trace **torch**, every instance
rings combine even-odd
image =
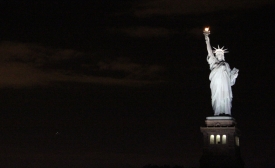
[[[207,36],[210,34],[210,30],[209,27],[205,27],[203,33],[206,37]]]

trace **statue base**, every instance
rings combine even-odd
[[[242,168],[244,167],[244,163],[241,157],[240,150],[240,145],[239,138],[241,133],[237,127],[236,128],[237,122],[233,117],[229,116],[208,116],[205,121],[206,126],[201,127],[200,129],[203,135],[203,152],[202,156],[200,160],[200,167],[203,168],[213,167],[214,168],[219,167],[224,167],[228,168],[235,167]]]
[[[205,122],[207,127],[229,127],[236,126],[237,124],[237,123],[233,117],[229,116],[209,116],[208,118],[207,116]]]

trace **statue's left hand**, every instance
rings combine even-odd
[[[238,77],[238,76],[238,72],[233,75],[235,79],[236,78]]]
[[[239,70],[235,68],[232,70],[232,74],[234,78],[237,78],[238,74],[238,72]]]

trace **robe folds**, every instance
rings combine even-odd
[[[231,115],[232,98],[233,98],[231,86],[235,84],[236,79],[233,74],[229,66],[229,64],[223,61],[219,61],[216,59],[212,58],[207,60],[210,65],[211,72],[209,76],[209,80],[211,81],[210,86],[211,92],[212,106],[214,111],[214,115],[226,114]]]

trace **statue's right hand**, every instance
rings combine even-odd
[[[206,42],[209,42],[209,38],[206,34],[205,37]]]

